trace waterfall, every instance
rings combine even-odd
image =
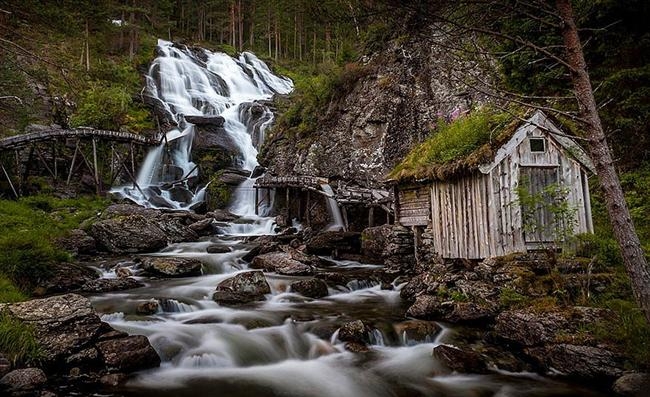
[[[328,211],[332,222],[328,225],[327,229],[333,231],[345,231],[345,227],[342,215],[337,203],[334,198],[334,194],[332,190],[330,185],[325,183],[321,185],[321,189],[326,193],[327,197]]]
[[[257,101],[269,100],[275,93],[286,94],[294,88],[290,79],[274,75],[267,66],[252,53],[244,52],[237,59],[222,53],[192,49],[159,39],[157,50],[158,55],[152,63],[146,77],[148,93],[179,126],[166,133],[160,145],[149,152],[136,178],[136,186],[118,186],[111,191],[144,206],[156,208],[189,209],[204,199],[204,188],[191,185],[198,171],[191,157],[195,126],[186,120],[185,116],[220,116],[224,119],[223,128],[241,154],[238,166],[251,173],[258,164],[257,158],[258,150],[264,138],[264,130],[273,122],[273,114],[267,107]],[[236,191],[231,209],[240,216],[253,216],[255,212],[253,185],[255,180],[247,179]],[[253,117],[251,108],[253,103],[261,117]]]

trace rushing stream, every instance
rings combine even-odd
[[[384,289],[362,277],[341,277],[347,282],[328,282],[329,296],[318,299],[306,298],[287,288],[293,281],[306,278],[266,274],[271,290],[264,301],[235,307],[222,306],[212,300],[215,285],[239,272],[247,271],[249,265],[241,258],[251,249],[254,239],[247,236],[269,233],[273,225],[272,218],[256,218],[254,223],[238,223],[220,229],[220,233],[202,241],[172,245],[155,255],[198,258],[204,265],[204,274],[199,277],[160,280],[142,279],[147,284],[144,288],[92,296],[93,305],[114,328],[133,334],[146,335],[162,359],[160,368],[139,373],[126,384],[123,394],[137,396],[279,396],[376,397],[407,396],[563,396],[581,394],[567,385],[531,374],[512,374],[497,370],[488,375],[452,375],[432,357],[432,349],[440,343],[452,343],[457,332],[442,325],[429,327],[431,332],[410,333],[404,316],[405,308],[399,297],[400,284]],[[252,169],[257,163],[250,127],[243,124],[239,104],[245,101],[268,98],[275,92],[291,91],[290,82],[272,75],[266,66],[251,54],[243,54],[238,61],[223,54],[207,53],[203,66],[188,52],[160,42],[161,55],[152,67],[161,69],[154,91],[180,122],[184,114],[210,114],[224,116],[226,129],[241,137],[244,169]],[[338,329],[343,323],[359,319],[375,326],[368,336],[371,343],[367,352],[354,353],[347,350],[338,338]],[[174,150],[174,162],[188,175],[193,169],[190,155],[193,125],[181,122],[184,127],[170,133],[167,140],[179,140]],[[138,178],[143,188],[158,183],[156,167],[160,165],[163,150],[162,146],[150,154]],[[250,193],[253,180],[248,179],[236,195],[231,210],[244,217],[253,217],[254,209]],[[346,275],[368,273],[374,266],[354,262],[329,260],[336,265],[316,271]],[[136,315],[136,306],[152,299],[158,300],[160,309],[153,315]],[[123,193],[144,205],[152,206],[137,190],[123,189]],[[229,252],[209,254],[206,247],[216,245],[228,247]],[[343,221],[334,214],[332,228],[341,228]],[[205,66],[214,73],[201,78]],[[175,209],[185,207],[166,198]],[[265,128],[273,117],[267,117]]]

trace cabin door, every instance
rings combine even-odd
[[[520,180],[520,185],[523,190],[522,193],[528,192],[527,197],[520,197],[522,208],[522,217],[525,243],[539,245],[553,243],[556,235],[555,230],[556,225],[555,218],[552,210],[552,206],[556,198],[549,188],[549,186],[558,184],[558,167],[521,167]]]

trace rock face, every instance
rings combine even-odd
[[[646,395],[650,387],[650,374],[644,373],[630,373],[622,376],[614,382],[613,390],[616,394],[625,397],[642,397]]]
[[[202,262],[196,259],[191,258],[169,257],[147,257],[142,260],[142,267],[144,271],[153,275],[161,277],[181,277],[198,276],[202,274]]]
[[[33,326],[36,339],[42,350],[42,360],[44,367],[55,373],[66,373],[74,366],[82,371],[128,371],[159,366],[160,360],[146,338],[138,336],[131,336],[114,330],[97,316],[87,298],[74,294],[67,294],[47,298],[6,305],[5,310],[11,316]],[[108,347],[114,346],[113,351]]]
[[[143,286],[145,284],[131,277],[120,277],[114,279],[102,278],[91,281],[85,284],[81,287],[80,291],[84,292],[97,293],[126,290],[129,289],[138,288]]]
[[[85,285],[94,281],[99,277],[98,273],[92,269],[84,265],[69,263],[62,263],[51,266],[51,270],[50,277],[40,282],[36,289],[36,295],[42,296],[51,294],[71,291],[80,289]]]
[[[264,148],[263,164],[272,172],[279,175],[312,175],[335,176],[362,184],[376,184],[401,160],[411,147],[425,138],[440,118],[452,118],[467,108],[469,103],[482,100],[467,93],[467,89],[448,76],[455,70],[462,70],[463,66],[449,56],[437,40],[433,28],[414,22],[412,26],[418,26],[421,32],[389,43],[385,49],[348,68],[345,75],[347,92],[341,93],[326,110],[316,129],[298,142],[285,131],[276,131]]]
[[[263,272],[259,271],[246,271],[238,274],[221,282],[216,288],[213,298],[217,303],[225,305],[234,305],[256,301],[264,299],[265,295],[271,292],[270,287],[265,278]]]

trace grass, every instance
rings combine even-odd
[[[38,281],[48,276],[50,265],[71,259],[69,254],[58,247],[54,242],[59,237],[64,236],[66,232],[79,226],[82,221],[90,217],[106,206],[107,202],[103,199],[94,198],[61,199],[45,196],[33,196],[16,201],[0,200],[0,229],[4,231],[0,238],[0,282],[10,282],[13,287],[28,296]],[[0,301],[4,302],[20,300],[21,295],[16,293],[11,287],[7,287],[0,296]]]
[[[453,121],[448,122],[442,119],[438,123],[430,137],[411,151],[389,174],[389,178],[401,179],[410,178],[423,178],[428,174],[432,166],[443,165],[461,159],[500,136],[512,120],[512,116],[506,113],[494,110],[488,107],[483,107]]]
[[[23,363],[25,364],[37,362],[42,355],[41,349],[35,338],[33,327],[14,318],[5,312],[0,312],[0,350],[14,365]]]

